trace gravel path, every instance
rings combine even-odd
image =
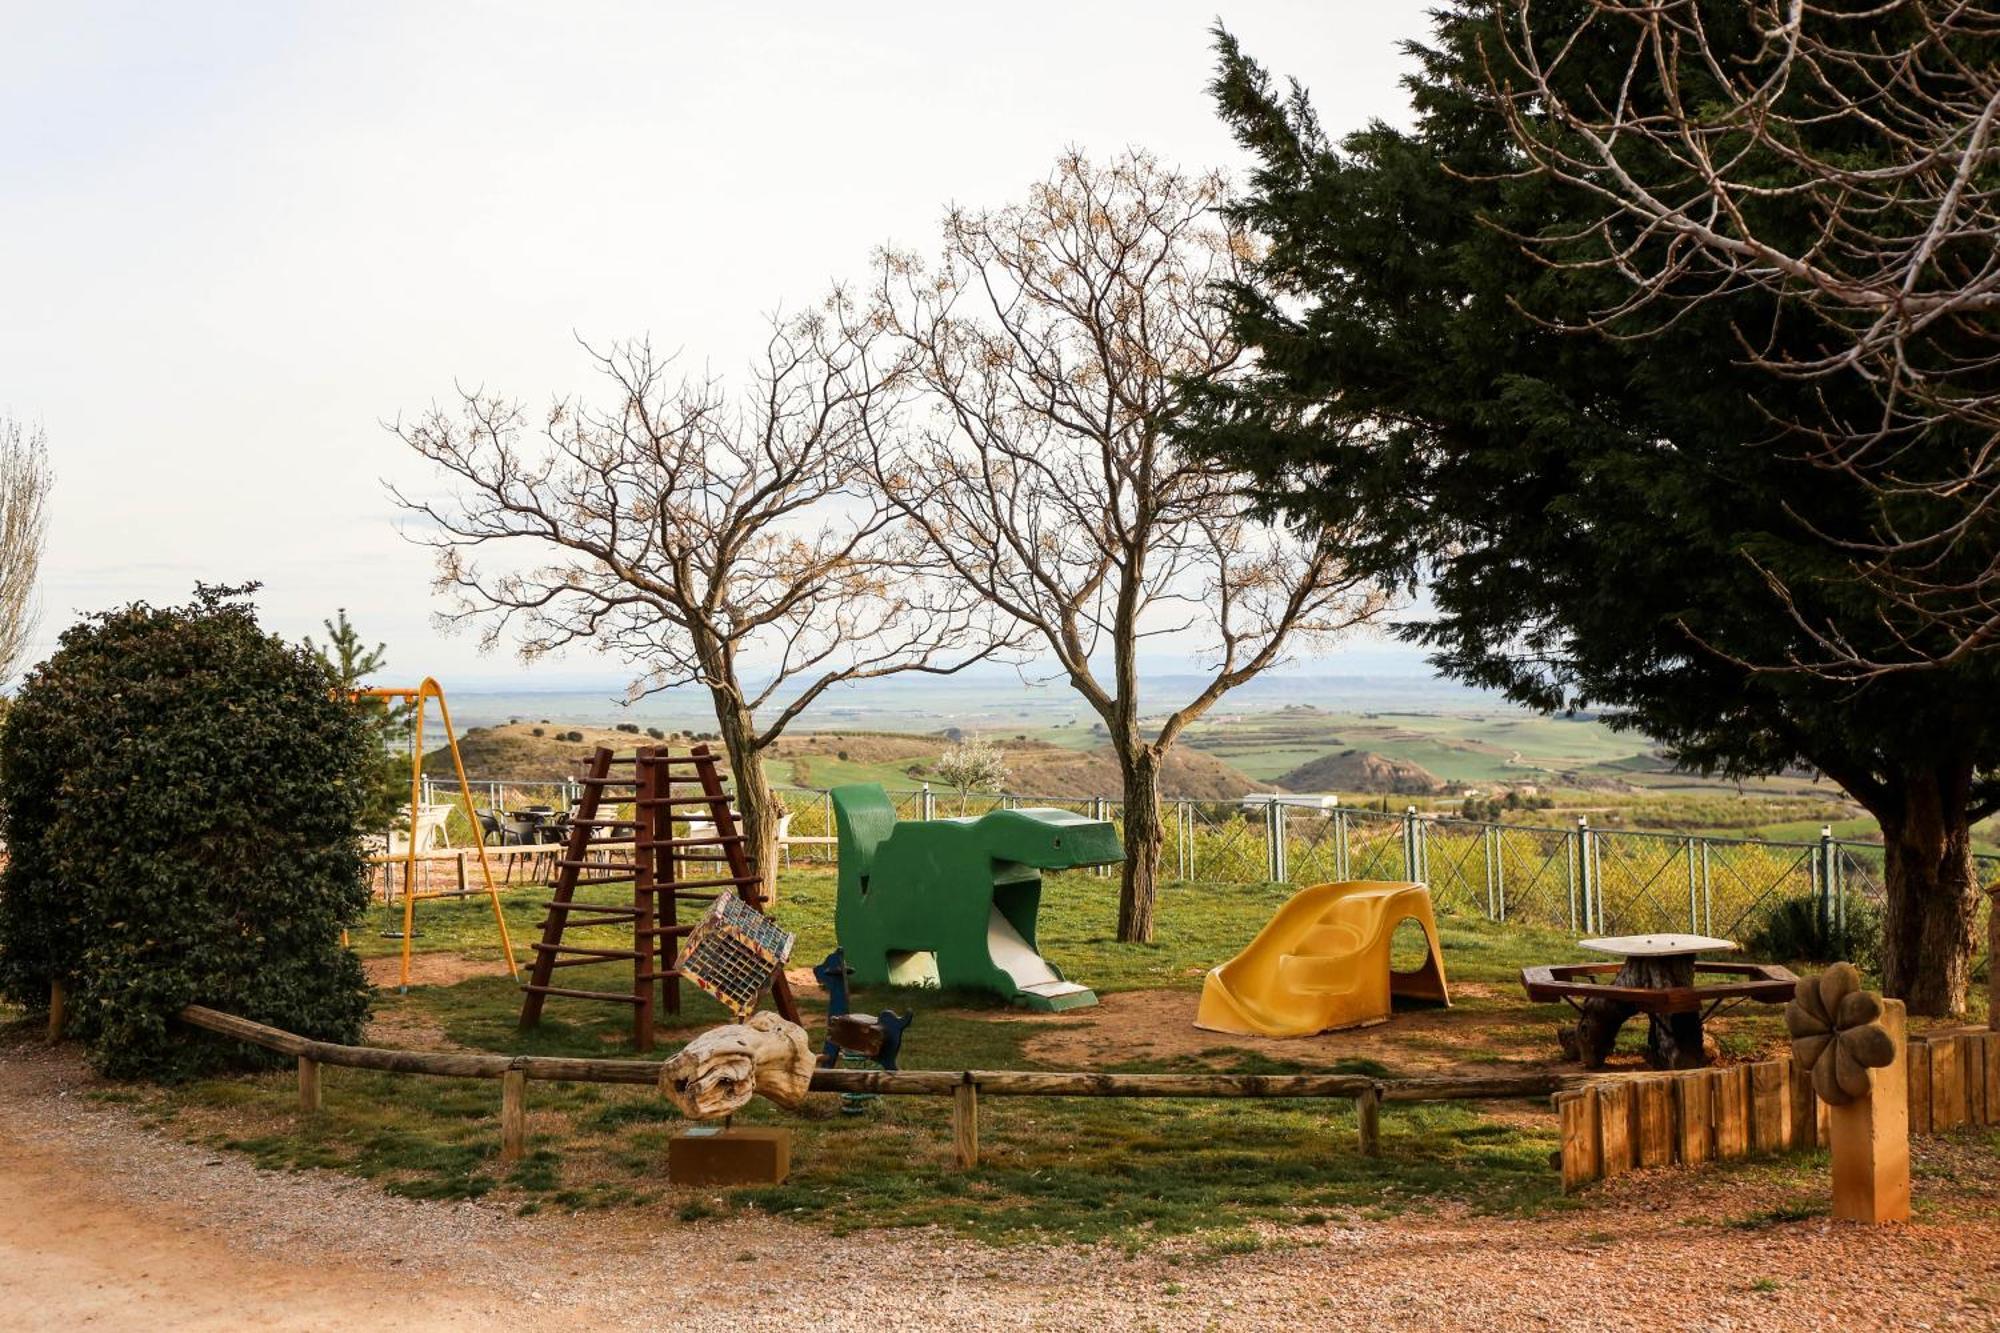
[[[986,1248],[930,1232],[878,1232],[840,1239],[770,1218],[679,1224],[628,1214],[518,1217],[498,1205],[413,1203],[335,1173],[264,1173],[236,1154],[217,1155],[141,1127],[126,1110],[80,1095],[96,1085],[71,1052],[25,1043],[0,1047],[0,1210],[0,1327],[325,1328],[471,1329],[525,1316],[546,1328],[820,1329],[1442,1328],[1719,1329],[1995,1327],[2000,1311],[2000,1187],[1982,1183],[1911,1227],[1871,1231],[1816,1220],[1741,1225],[1774,1202],[1751,1177],[1665,1173],[1613,1182],[1582,1208],[1526,1222],[1453,1214],[1286,1229],[1261,1251],[1216,1258],[1198,1240],[1164,1244],[1135,1259],[1106,1248]],[[1957,1183],[1994,1181],[2000,1157],[1985,1143],[1924,1141],[1924,1165]]]

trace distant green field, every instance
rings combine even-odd
[[[860,783],[877,783],[887,788],[913,787],[919,781],[904,771],[912,761],[865,763],[816,756],[806,760],[782,761],[775,766],[775,782],[821,788]]]
[[[1255,778],[1273,779],[1332,750],[1360,749],[1418,765],[1449,783],[1546,782],[1565,772],[1592,774],[1647,766],[1651,747],[1640,737],[1618,734],[1600,722],[1537,717],[1521,714],[1364,714],[1289,709],[1269,712],[1225,714],[1203,721],[1190,731],[1189,742],[1231,762]]]

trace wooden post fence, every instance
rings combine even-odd
[[[1093,1097],[1350,1099],[1355,1104],[1358,1146],[1365,1155],[1379,1155],[1381,1103],[1543,1097],[1579,1081],[1580,1076],[1540,1074],[1458,1078],[1377,1079],[1354,1074],[1122,1074],[1039,1071],[816,1069],[810,1086],[813,1091],[952,1098],[952,1151],[960,1167],[974,1168],[980,1159],[978,1116],[981,1097],[1089,1096]],[[201,1006],[186,1006],[178,1017],[190,1026],[294,1057],[298,1061],[301,1111],[320,1107],[322,1065],[434,1076],[491,1079],[502,1083],[502,1162],[516,1163],[526,1151],[526,1088],[533,1081],[587,1082],[651,1086],[658,1082],[661,1064],[644,1060],[422,1052],[320,1042]]]

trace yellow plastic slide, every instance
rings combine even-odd
[[[1291,897],[1240,955],[1207,973],[1195,1026],[1204,1030],[1276,1037],[1293,1037],[1387,1021],[1393,995],[1450,1004],[1429,893],[1422,883],[1338,882],[1305,888]],[[1419,922],[1428,943],[1428,958],[1417,970],[1401,973],[1390,970],[1390,944],[1395,928],[1407,919]]]

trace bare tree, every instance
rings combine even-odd
[[[0,684],[13,678],[40,618],[36,594],[40,566],[45,547],[48,517],[47,502],[53,483],[44,430],[25,427],[15,419],[0,417]]]
[[[1210,290],[1237,274],[1250,248],[1217,214],[1225,183],[1217,175],[1187,176],[1131,151],[1100,167],[1072,151],[1023,204],[989,212],[951,211],[935,267],[906,252],[881,257],[876,321],[898,336],[933,408],[903,447],[881,449],[876,470],[884,492],[912,517],[942,566],[1028,633],[1105,724],[1123,776],[1126,853],[1117,938],[1150,941],[1161,843],[1160,778],[1164,758],[1186,728],[1231,690],[1283,660],[1295,647],[1366,621],[1385,605],[1383,594],[1342,567],[1338,533],[1295,534],[1258,522],[1241,479],[1176,447],[1172,433],[1190,383],[1229,373],[1242,355]],[[1150,643],[1198,650],[1205,664],[1204,682],[1170,709],[1147,711],[1141,700],[1140,652]]]
[[[2000,647],[2000,362],[2000,65],[1993,60],[2000,5],[1971,0],[1495,0],[1500,50],[1488,54],[1494,100],[1532,168],[1597,197],[1604,214],[1588,232],[1525,238],[1558,265],[1609,270],[1625,278],[1630,295],[1590,324],[1620,337],[1669,320],[1690,305],[1761,289],[1815,333],[1807,347],[1770,329],[1739,329],[1745,360],[1804,381],[1856,377],[1870,389],[1859,412],[1824,394],[1814,420],[1784,420],[1778,439],[1867,483],[1882,500],[1871,533],[1840,538],[1853,574],[1886,598],[1884,621],[1860,636],[1789,605],[1819,651],[1803,668],[1855,679]]]
[[[596,357],[614,392],[604,407],[560,399],[537,421],[518,404],[481,392],[462,392],[454,411],[435,408],[397,430],[408,445],[439,468],[454,488],[445,499],[396,497],[427,528],[417,537],[438,548],[438,589],[452,598],[444,623],[479,622],[489,647],[512,635],[529,661],[581,642],[616,654],[639,671],[630,698],[686,684],[707,689],[734,775],[752,861],[772,891],[777,803],[766,776],[765,753],[806,708],[837,684],[900,672],[953,672],[991,652],[977,599],[921,576],[898,510],[865,485],[867,444],[897,415],[895,378],[870,360],[877,334],[856,328],[839,296],[809,316],[775,324],[751,392],[734,402],[714,380],[676,380],[644,341]]]

